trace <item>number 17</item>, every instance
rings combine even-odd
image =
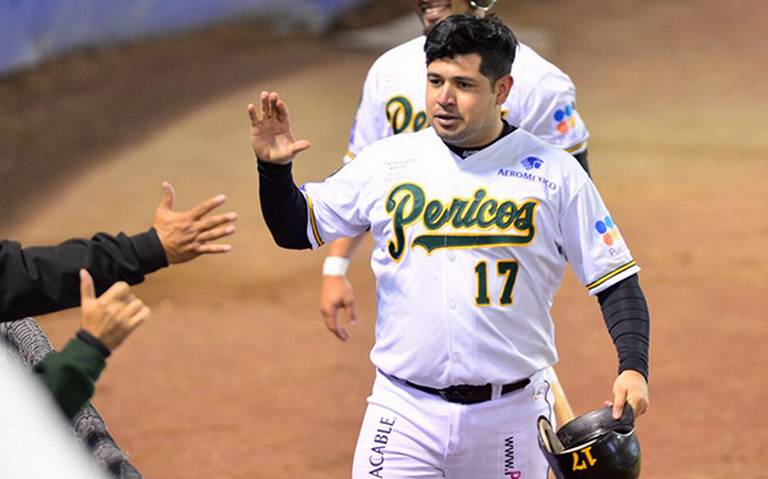
[[[497,262],[497,274],[505,277],[504,285],[499,300],[500,305],[504,306],[513,304],[513,290],[519,268],[518,262],[514,260],[501,260]],[[475,298],[476,304],[480,306],[486,306],[492,304],[488,295],[487,262],[481,260],[474,269],[477,276],[477,294]]]

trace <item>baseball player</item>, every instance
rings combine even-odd
[[[551,393],[546,370],[557,361],[550,309],[567,262],[592,295],[597,295],[619,358],[619,373],[613,385],[613,414],[618,418],[628,402],[639,416],[648,407],[647,370],[649,320],[646,302],[637,280],[638,267],[604,203],[587,174],[569,154],[502,120],[501,110],[514,82],[509,74],[517,43],[509,29],[496,19],[455,14],[434,27],[425,41],[427,71],[426,108],[430,129],[390,137],[365,148],[356,159],[323,182],[296,187],[291,174],[292,157],[311,146],[308,141],[294,139],[286,106],[277,93],[261,93],[261,112],[250,104],[251,142],[258,161],[262,213],[278,245],[291,249],[316,248],[335,238],[355,236],[370,228],[375,243],[371,264],[377,280],[376,340],[370,356],[378,371],[354,455],[352,478],[545,478],[548,466],[537,445],[536,421],[541,416],[551,418]]]
[[[361,100],[350,135],[348,150],[344,158],[345,163],[355,158],[365,146],[388,136],[421,130],[429,126],[424,108],[426,69],[424,58],[424,35],[389,50],[377,59],[369,71],[363,87]],[[568,76],[525,44],[518,44],[515,61],[510,72],[515,82],[501,110],[510,124],[528,131],[546,142],[570,152],[588,172],[587,141],[589,134],[575,106],[575,87]],[[348,330],[337,320],[341,309],[348,323],[355,324],[354,291],[346,276],[349,259],[363,238],[343,238],[331,243],[323,269],[320,304],[320,309],[327,327],[342,340],[348,339]],[[415,9],[427,33],[441,20],[454,13],[471,13],[480,17],[495,4],[495,0],[415,0]]]

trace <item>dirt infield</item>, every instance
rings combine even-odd
[[[248,144],[245,106],[263,88],[278,89],[290,102],[297,132],[314,143],[295,165],[297,180],[319,179],[335,168],[343,152],[362,78],[375,55],[335,49],[330,39],[269,39],[264,33],[240,30],[77,58],[80,74],[67,69],[65,87],[56,69],[0,82],[0,170],[5,176],[0,233],[32,246],[100,230],[137,232],[149,226],[165,178],[175,183],[180,208],[222,191],[230,197],[227,206],[242,214],[232,253],[157,273],[137,290],[153,306],[154,318],[115,354],[97,388],[96,403],[117,439],[147,478],[347,478],[357,431],[374,373],[366,355],[373,341],[374,285],[365,254],[358,254],[352,268],[361,322],[346,345],[324,331],[318,312],[319,271],[324,252],[288,252],[275,248],[259,214],[256,175]],[[640,275],[652,312],[651,410],[639,423],[646,478],[765,478],[762,454],[768,446],[768,422],[764,410],[768,298],[766,294],[768,230],[768,137],[761,129],[768,62],[758,22],[768,15],[764,2],[592,0],[525,0],[503,4],[502,16],[513,24],[535,26],[550,33],[547,56],[570,74],[578,87],[579,108],[591,131],[590,157],[594,178],[644,271]],[[595,302],[569,272],[555,306],[562,382],[578,413],[597,407],[608,397],[617,362]],[[40,318],[59,346],[75,329],[78,316],[72,311]]]

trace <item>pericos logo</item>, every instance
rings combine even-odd
[[[544,161],[539,158],[535,157],[531,156],[532,157],[528,157],[521,161],[521,163],[525,168],[526,170],[539,169],[542,165]]]
[[[621,236],[615,224],[610,216],[606,216],[603,220],[600,220],[595,223],[595,228],[598,233],[602,235],[603,242],[609,247],[622,240]]]
[[[564,135],[576,126],[575,113],[575,104],[570,104],[562,108],[555,111],[553,115],[556,124],[556,128],[559,133]]]

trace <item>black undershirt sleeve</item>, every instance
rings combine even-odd
[[[262,212],[266,223],[277,245],[290,249],[307,249],[312,247],[306,232],[308,217],[306,199],[295,184],[292,175],[292,164],[278,165],[265,162],[258,160],[258,166],[260,189],[259,193]]]
[[[635,274],[597,294],[604,319],[610,335],[616,348],[619,360],[618,373],[628,370],[634,370],[640,372],[648,380],[648,363],[650,319],[647,303],[640,287],[637,274]]]
[[[591,173],[589,168],[588,159],[588,150],[585,150],[579,153],[573,154],[572,155],[579,163],[588,175],[591,177]]]

